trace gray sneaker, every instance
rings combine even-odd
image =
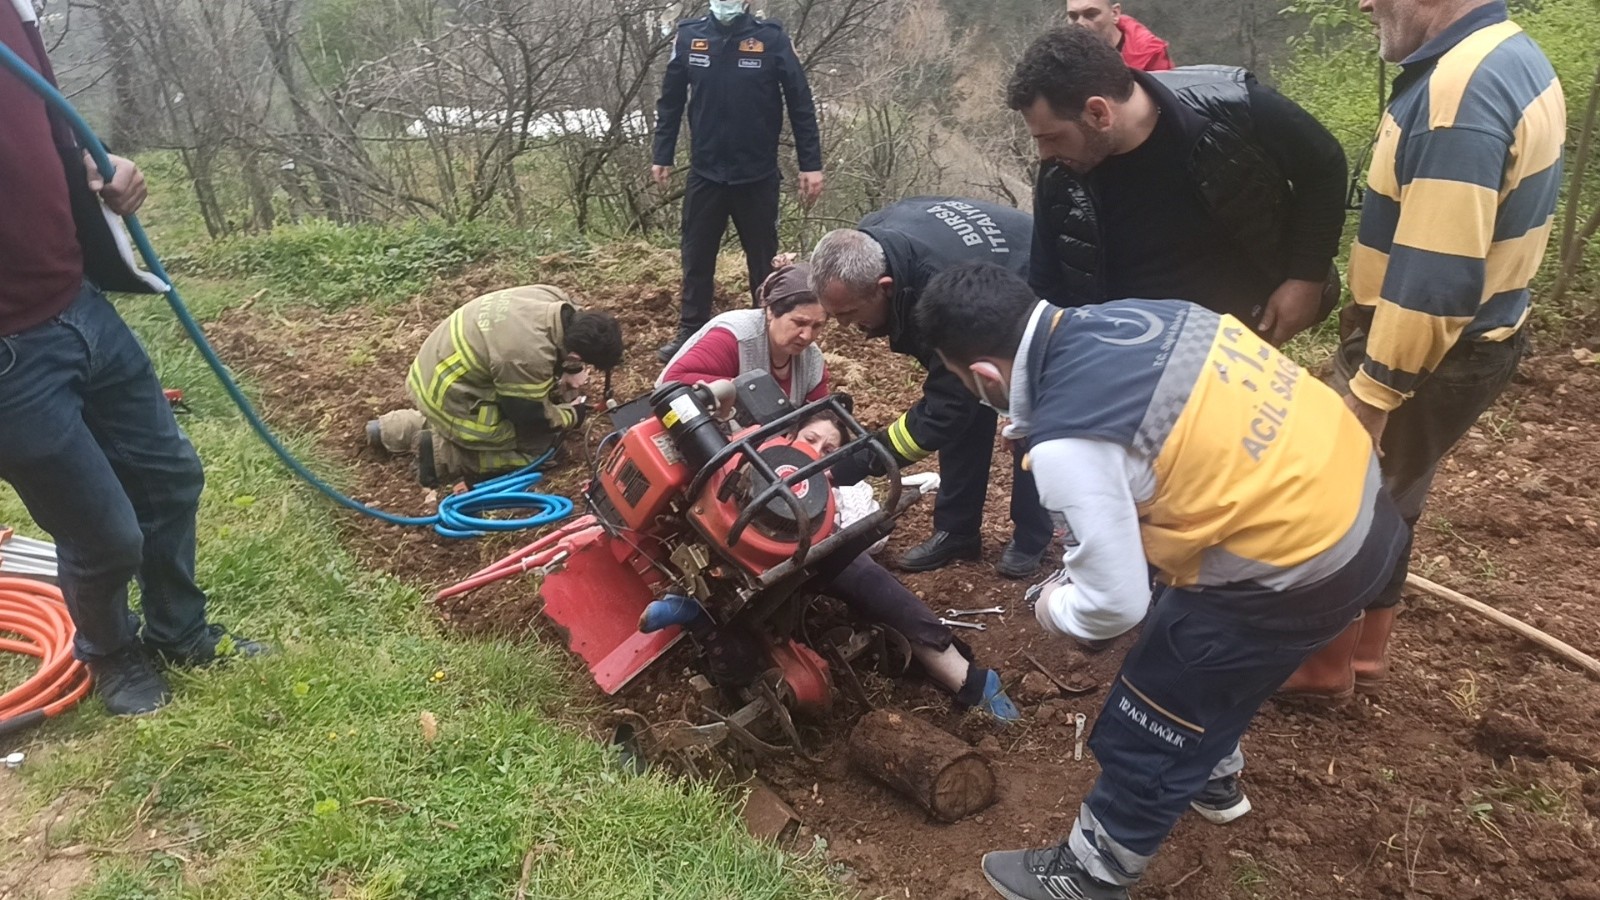
[[[1009,900],[1128,900],[1129,894],[1127,888],[1102,882],[1089,875],[1078,863],[1067,844],[1063,843],[1054,847],[1033,850],[997,851],[985,854],[982,860],[983,875],[998,893]]]
[[[1240,787],[1237,774],[1210,780],[1200,794],[1191,801],[1191,807],[1207,820],[1215,824],[1227,824],[1249,813],[1252,808],[1249,800]]]

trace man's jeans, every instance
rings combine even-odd
[[[12,484],[33,518],[57,543],[61,586],[77,631],[75,655],[84,660],[117,652],[136,640],[139,621],[128,608],[128,581],[136,578],[141,588],[145,642],[152,648],[182,652],[192,649],[206,631],[205,596],[194,581],[195,517],[204,474],[192,444],[179,428],[148,355],[99,289],[86,284],[73,304],[56,318],[19,334],[0,336],[0,478]]]
[[[1421,384],[1415,395],[1390,414],[1381,443],[1384,485],[1407,524],[1415,529],[1439,464],[1511,382],[1527,344],[1526,330],[1503,342],[1460,342],[1447,353],[1436,371]],[[1365,358],[1367,334],[1359,325],[1343,341],[1334,361],[1334,371],[1328,381],[1340,394],[1348,393],[1348,383]],[[1410,538],[1391,582],[1372,606],[1376,608],[1398,605],[1407,575],[1411,544]],[[1359,317],[1347,321],[1360,324]]]

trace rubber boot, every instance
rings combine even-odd
[[[1279,689],[1278,693],[1282,695],[1335,700],[1347,698],[1354,693],[1355,683],[1353,664],[1356,647],[1362,632],[1363,615],[1353,622],[1333,640],[1306,659],[1299,668]]]
[[[1389,659],[1388,648],[1398,606],[1368,609],[1362,621],[1360,638],[1356,646],[1352,667],[1354,672],[1356,691],[1367,694],[1379,693],[1387,680]]]

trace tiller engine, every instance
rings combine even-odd
[[[774,719],[797,750],[800,744],[790,711],[813,717],[827,711],[833,697],[833,669],[867,647],[867,634],[854,632],[819,649],[805,643],[803,618],[815,592],[806,586],[834,553],[844,562],[888,534],[899,511],[916,499],[915,490],[902,488],[895,459],[854,420],[846,398],[838,394],[795,409],[770,375],[758,371],[730,381],[692,386],[672,383],[611,412],[618,429],[601,440],[585,495],[592,511],[440,596],[447,596],[519,572],[540,570],[544,614],[559,625],[600,686],[608,695],[618,691],[688,634],[700,650],[703,676],[738,708],[726,715],[706,707],[713,723],[689,730],[688,743],[712,744],[730,736],[763,751],[777,749],[750,731],[758,721]],[[828,471],[855,453],[876,453],[887,471],[888,496],[881,509],[839,528]],[[829,413],[844,435],[841,447],[824,455],[792,439],[800,424],[821,413]]]

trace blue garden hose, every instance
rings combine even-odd
[[[476,488],[441,500],[438,515],[411,517],[393,515],[354,500],[320,479],[292,454],[269,429],[215,351],[174,286],[136,215],[123,216],[128,232],[150,272],[168,286],[164,295],[181,325],[254,431],[295,474],[333,501],[356,512],[396,525],[433,527],[441,535],[454,538],[475,537],[489,531],[508,531],[537,527],[559,521],[572,513],[574,506],[569,498],[529,491],[544,476],[537,470],[552,457],[550,451],[522,470],[481,483]],[[0,42],[0,65],[20,79],[68,122],[108,184],[116,171],[103,145],[84,118],[59,91],[5,44]],[[516,519],[485,519],[477,513],[507,509],[536,510],[531,517]]]

